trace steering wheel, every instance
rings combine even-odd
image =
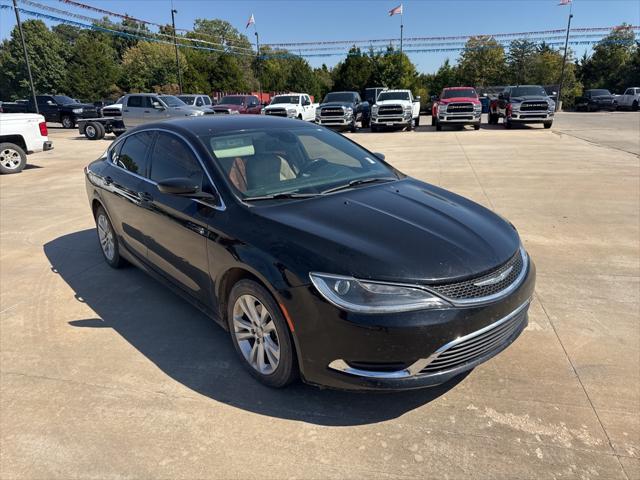
[[[317,158],[312,160],[308,163],[300,170],[300,174],[305,174],[310,173],[328,164],[329,163],[326,159],[322,158]]]

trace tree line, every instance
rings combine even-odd
[[[184,38],[223,39],[234,48],[233,52],[179,48],[179,55],[184,91],[196,93],[264,91],[305,91],[320,99],[330,90],[363,90],[371,85],[411,89],[425,101],[446,86],[483,86],[521,84],[553,85],[559,83],[563,60],[562,52],[545,43],[538,44],[525,39],[513,40],[507,50],[491,36],[470,37],[454,65],[447,59],[435,73],[419,73],[407,55],[390,46],[383,52],[352,47],[346,57],[331,69],[325,65],[313,69],[306,60],[289,52],[262,47],[259,55],[238,55],[239,51],[250,52],[252,46],[247,37],[224,20],[197,19],[192,30]],[[40,20],[29,20],[22,23],[37,92],[65,94],[85,101],[114,98],[125,92],[147,91],[177,93],[178,79],[174,46],[169,43],[150,42],[129,36],[115,36],[103,31],[80,29],[63,23],[50,29]],[[640,85],[640,48],[632,29],[622,24],[594,46],[592,55],[574,59],[570,56],[565,68],[564,97],[567,105],[586,88],[606,88],[619,93],[626,87]],[[14,27],[10,37],[2,42],[0,53],[0,99],[7,100],[29,97],[29,88],[18,29]],[[125,19],[119,26],[137,30],[143,35],[153,35],[146,27]],[[161,33],[171,34],[171,27],[162,27]],[[103,26],[115,27],[105,17]]]

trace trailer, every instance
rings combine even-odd
[[[78,123],[79,133],[90,140],[98,140],[104,138],[105,134],[112,133],[117,137],[126,131],[126,128],[122,119],[123,118],[109,117],[99,117],[101,118],[78,119]]]

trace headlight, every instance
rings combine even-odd
[[[351,115],[353,112],[353,108],[351,107],[347,107],[345,111],[345,112],[347,115]]]
[[[287,114],[290,116],[295,116],[297,112],[295,108],[290,108],[292,109],[287,109]]]
[[[267,109],[263,108],[261,110],[261,115],[265,115],[266,110]]]
[[[373,105],[371,110],[373,114],[377,114],[378,110],[378,105]]]
[[[241,113],[237,110],[230,110],[229,114],[238,114]]]
[[[520,107],[520,103],[512,103],[511,106],[512,111],[519,111]]]
[[[404,105],[403,108],[405,112],[411,112],[412,110],[412,106],[410,105]]]
[[[83,112],[83,109],[81,108],[75,108],[77,109],[73,109],[72,112],[76,114],[79,114]]]
[[[310,278],[315,287],[327,301],[344,310],[361,313],[396,313],[423,309],[446,308],[451,306],[448,302],[422,289],[409,286],[389,284],[359,280],[352,277],[319,273],[310,273]]]
[[[556,105],[554,101],[550,100],[548,110],[551,111],[555,111]]]
[[[192,111],[188,113],[187,116],[200,116],[204,115],[204,111]]]
[[[446,111],[447,107],[447,105],[445,104],[439,104],[438,107],[438,111],[440,112],[442,112]]]
[[[477,113],[477,111],[481,111],[482,109],[482,104],[474,104],[474,109]]]

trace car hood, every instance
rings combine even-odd
[[[520,243],[519,237],[513,226],[484,207],[443,189],[408,178],[397,182],[357,188],[349,191],[277,205],[259,207],[254,210],[259,219],[276,225],[253,225],[278,234],[261,236],[262,241],[268,241],[268,245],[263,245],[284,265],[295,266],[300,280],[308,280],[308,272],[315,271],[353,276],[360,278],[404,282],[427,283],[472,277],[488,271],[509,260],[515,253]]]
[[[511,102],[520,103],[518,102],[527,101],[538,101],[540,102],[549,100],[549,97],[541,96],[537,95],[539,96],[529,95],[531,96],[523,96],[513,97],[511,98]]]
[[[222,108],[230,110],[234,110],[238,111],[244,107],[242,105],[232,104],[217,104],[212,108]]]
[[[376,105],[380,106],[387,105],[396,105],[400,104],[407,105],[411,105],[411,103],[413,103],[408,100],[381,100],[383,101],[378,101],[377,100]]]
[[[612,95],[601,95],[599,96],[593,96],[592,99],[601,100],[613,100],[615,97]]]
[[[323,107],[349,107],[353,108],[354,104],[350,102],[328,102],[327,103],[323,103],[319,106],[322,108]]]
[[[467,102],[473,103],[476,104],[480,104],[480,100],[478,98],[474,97],[455,97],[457,98],[442,99],[438,102],[445,105],[446,105],[450,103]]]
[[[69,103],[63,104],[64,107],[69,108],[79,108],[95,110],[96,106],[92,104],[78,103],[72,102],[74,103]]]
[[[277,103],[279,104],[268,105],[264,108],[266,109],[270,109],[283,108],[287,109],[288,108],[297,108],[299,104],[287,103]]]

